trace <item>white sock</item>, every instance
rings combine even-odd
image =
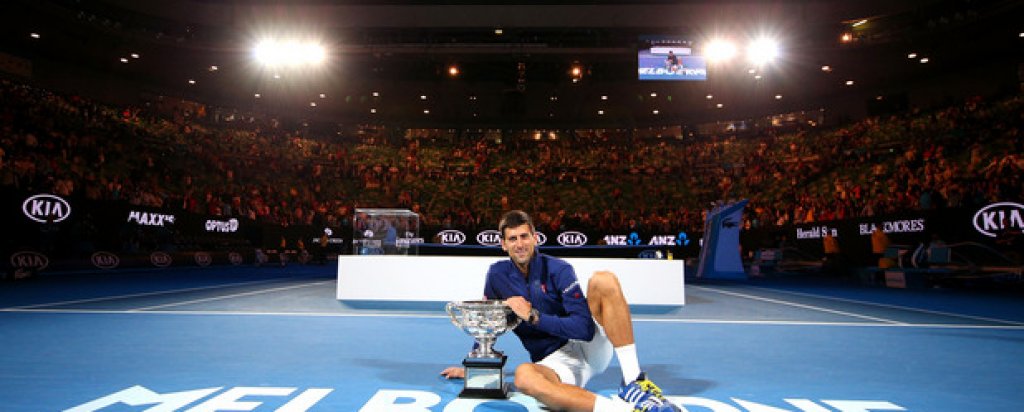
[[[635,380],[641,372],[637,354],[635,344],[626,345],[614,348],[615,353],[620,365],[621,373],[622,371],[623,381],[627,384]]]
[[[633,412],[633,406],[624,400],[616,396],[604,397],[600,395],[596,395],[593,412]]]

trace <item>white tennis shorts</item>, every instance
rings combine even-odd
[[[592,377],[605,371],[609,365],[614,352],[613,347],[602,327],[595,322],[597,330],[592,341],[570,340],[561,348],[536,363],[550,368],[559,376],[562,383],[584,387]]]

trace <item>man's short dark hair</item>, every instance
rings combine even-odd
[[[502,218],[499,224],[499,231],[504,239],[504,237],[506,228],[513,228],[525,224],[529,225],[530,231],[534,233],[535,228],[531,218],[527,213],[521,210],[513,210],[506,213]]]

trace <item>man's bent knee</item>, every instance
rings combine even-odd
[[[588,297],[599,295],[617,294],[622,290],[615,274],[609,271],[596,271],[591,277],[588,282]]]
[[[535,364],[525,363],[518,366],[515,371],[514,384],[519,391],[531,397],[544,392],[545,388],[558,382],[556,374],[545,367]]]

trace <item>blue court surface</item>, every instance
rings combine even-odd
[[[335,300],[335,272],[332,266],[292,266],[285,268],[205,268],[48,276],[0,285],[0,411],[543,411],[536,402],[516,392],[509,401],[481,401],[456,398],[463,382],[443,380],[438,373],[446,366],[458,364],[471,346],[471,339],[451,324],[441,307],[357,309]],[[1024,303],[1019,294],[941,290],[912,291],[860,287],[837,281],[804,281],[765,280],[737,283],[687,283],[687,306],[669,311],[634,316],[640,362],[655,382],[686,411],[1017,411],[1024,405]],[[616,362],[590,384],[590,390],[612,395],[621,378]],[[512,334],[499,338],[497,347],[510,356],[507,372],[528,358]]]

